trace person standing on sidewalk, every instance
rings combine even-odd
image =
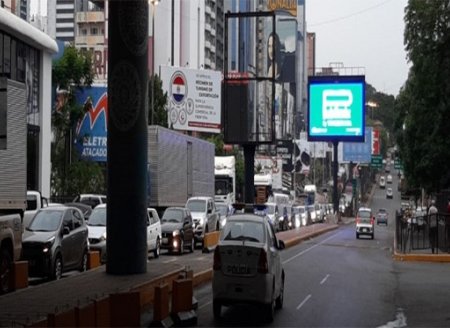
[[[428,219],[429,235],[429,239],[432,250],[432,254],[434,251],[437,246],[437,227],[438,215],[438,211],[435,205],[435,200],[431,200],[431,205],[428,210]]]

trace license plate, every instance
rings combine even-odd
[[[227,272],[231,274],[237,274],[235,275],[246,274],[250,274],[249,269],[246,265],[240,264],[242,265],[228,265],[227,268]]]
[[[167,244],[168,242],[168,238],[162,238],[162,242],[163,244]]]
[[[367,228],[363,228],[363,232],[367,232],[369,230]]]

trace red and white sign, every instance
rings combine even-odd
[[[374,129],[372,132],[372,155],[379,155],[380,153],[380,132],[378,129]]]

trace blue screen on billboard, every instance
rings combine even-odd
[[[308,140],[313,141],[343,141],[364,142],[365,118],[365,80],[364,76],[311,76],[308,82]]]

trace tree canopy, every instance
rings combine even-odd
[[[408,79],[397,98],[395,105],[395,118],[394,127],[401,157],[408,184],[414,188],[424,188],[428,192],[436,192],[450,186],[450,138],[447,137],[450,130],[450,32],[450,0],[410,0],[405,10],[405,22],[404,43],[411,66]]]

